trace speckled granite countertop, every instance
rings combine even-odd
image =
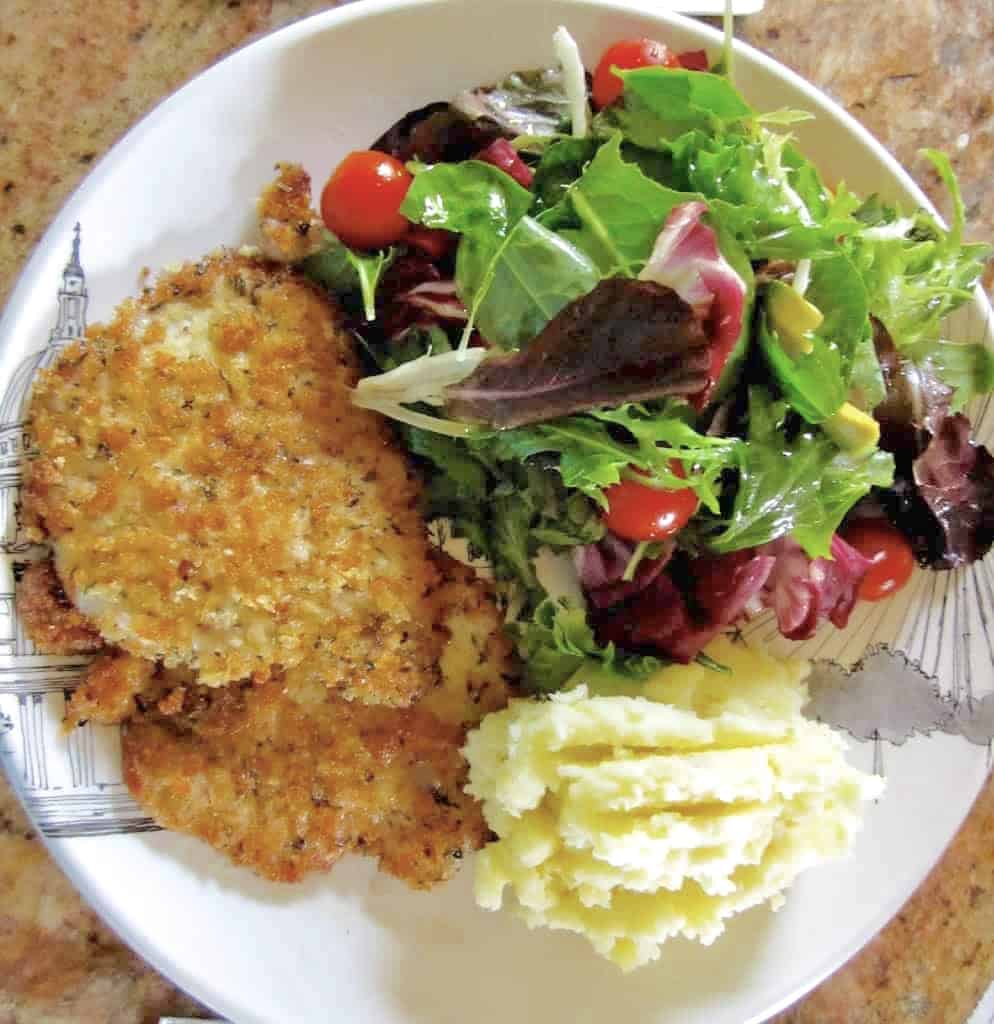
[[[39,4],[32,0],[4,0],[0,25],[0,302],[7,296],[24,261],[64,199],[111,144],[151,106],[208,64],[251,37],[331,5],[313,0],[108,0],[96,18],[91,0]],[[973,235],[994,238],[994,98],[994,4],[989,0],[905,0],[901,4],[845,0],[768,0],[765,12],[744,20],[740,34],[834,95],[878,136],[934,195],[938,183],[916,154],[926,144],[951,151],[964,191]],[[800,1004],[779,1018],[779,1024],[957,1024],[966,1020],[994,974],[994,790],[989,786],[938,867],[902,912],[863,952]],[[138,1024],[166,1015],[197,1016],[198,1008],[124,948],[81,901],[33,835],[6,783],[0,779],[0,1024]]]

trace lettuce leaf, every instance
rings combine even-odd
[[[901,218],[897,210],[881,203],[878,197],[871,197],[853,214],[861,226],[850,241],[854,259],[868,291],[870,311],[884,323],[900,350],[938,339],[943,319],[972,298],[990,250],[986,245],[961,243],[966,214],[961,195],[947,156],[934,150],[925,150],[949,190],[953,206],[952,225],[948,231],[930,214],[920,210],[913,218]]]
[[[439,164],[417,175],[400,211],[410,219],[432,228],[441,228],[461,234],[457,255],[455,280],[459,296],[471,313],[463,336],[466,340],[476,324],[489,341],[506,348],[516,348],[529,340],[570,301],[591,290],[601,278],[591,261],[571,244],[527,216],[533,196],[501,170],[478,160],[457,164]]]
[[[324,231],[322,248],[301,262],[301,269],[312,280],[342,298],[357,294],[361,299],[364,315],[368,323],[376,318],[376,292],[383,274],[393,261],[395,253],[393,248],[372,253],[359,253],[349,248],[330,232]]]
[[[489,341],[503,348],[516,349],[532,340],[569,303],[590,292],[602,278],[592,261],[565,238],[551,231],[530,217],[524,217],[515,227],[506,243],[486,269],[463,255],[462,243],[457,257],[456,280],[458,287],[464,280],[466,289],[473,294],[471,320],[474,313],[481,334]]]
[[[564,138],[549,145],[544,151],[535,172],[532,188],[535,206],[533,212],[537,213],[557,205],[565,196],[567,190],[580,176],[597,151],[598,146],[596,140],[587,137],[583,138]]]
[[[994,390],[994,352],[981,343],[961,343],[940,339],[930,343],[919,343],[904,352],[916,361],[931,366],[943,382],[954,389],[951,411],[958,412],[964,409],[973,399]]]
[[[626,162],[621,154],[621,134],[616,134],[602,146],[582,174],[569,188],[562,202],[543,216],[543,223],[553,226],[589,256],[605,276],[619,274],[635,278],[647,260],[668,213],[682,202],[699,197],[678,192],[652,181],[635,164]]]
[[[533,692],[552,692],[561,688],[576,671],[585,666],[590,666],[621,680],[643,680],[667,664],[664,660],[649,656],[630,655],[620,651],[612,643],[602,647],[598,645],[584,609],[549,599],[539,604],[531,618],[514,623],[509,627],[518,640],[524,663],[524,687]]]
[[[707,541],[712,549],[725,553],[763,544],[782,536],[793,535],[810,557],[830,557],[831,538],[847,511],[874,486],[887,487],[893,482],[893,457],[877,450],[864,458],[855,458],[843,452],[821,432],[804,431],[791,438],[785,430],[786,403],[772,401],[762,388],[750,390],[749,407],[749,440],[736,451],[740,479],[731,512]]]
[[[603,491],[637,469],[646,474],[638,480],[654,487],[694,489],[704,506],[717,512],[721,473],[734,463],[739,439],[701,435],[689,424],[689,408],[671,401],[658,407],[631,404],[496,433],[490,442],[498,458],[528,460],[540,454],[558,456],[557,466],[564,486],[579,490],[603,508],[607,506]],[[673,461],[683,466],[683,477],[674,472]]]
[[[730,125],[754,117],[754,112],[727,78],[713,73],[655,66],[618,72],[624,83],[623,104],[619,107],[613,107],[599,115],[602,126],[616,125],[621,127],[627,139],[649,149],[658,148],[660,141],[673,138],[695,129],[717,132]]]

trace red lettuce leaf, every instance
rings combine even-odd
[[[523,351],[486,360],[466,380],[448,389],[447,412],[453,418],[483,423],[503,429],[549,420],[589,409],[678,395],[694,395],[706,386],[710,356],[708,339],[694,310],[671,289],[651,282],[615,277],[602,280],[591,292],[569,303]]]
[[[447,103],[437,102],[410,112],[400,119],[378,138],[369,148],[387,153],[404,162],[416,159],[429,163],[457,162],[473,158],[475,154],[506,133],[492,120],[485,118],[471,119]]]
[[[636,551],[636,544],[625,540],[608,531],[602,539],[595,544],[579,546],[573,549],[573,561],[582,587],[589,603],[596,608],[606,608],[623,602],[651,585],[664,569],[673,551],[672,543],[667,545],[663,553],[655,558],[645,558],[640,561],[631,581],[627,581],[622,578]]]
[[[946,569],[970,563],[984,556],[994,543],[994,458],[986,448],[973,440],[970,420],[961,413],[945,418],[937,428],[924,452],[913,462],[912,473],[919,496],[940,529],[922,534],[926,545],[924,551],[932,567]]]
[[[908,463],[919,455],[927,445],[929,436],[948,413],[953,391],[943,383],[929,365],[919,365],[902,355],[895,346],[889,333],[880,321],[871,316],[874,345],[882,373],[886,390],[885,398],[874,410],[874,415],[881,427],[880,447]]]
[[[894,487],[873,494],[873,502],[882,506],[893,523],[910,539],[920,564],[939,570],[949,569],[981,559],[994,543],[994,460],[988,450],[973,439],[970,420],[962,414],[949,414],[952,390],[941,381],[930,363],[916,364],[898,351],[885,328],[874,320],[874,342],[887,390],[886,398],[873,412],[881,427],[881,447],[895,455],[896,474]]]

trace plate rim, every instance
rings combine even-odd
[[[74,221],[87,193],[98,186],[157,122],[226,69],[231,63],[298,39],[334,30],[353,21],[371,19],[399,9],[442,8],[451,0],[346,0],[341,6],[324,10],[246,40],[210,66],[201,70],[142,114],[107,151],[67,197],[20,270],[0,318],[0,352],[7,347],[7,337],[29,303],[38,269]],[[83,899],[124,944],[172,984],[230,1022],[245,1021],[245,1007],[236,1005],[220,985],[205,983],[155,944],[153,933],[130,924],[104,899],[104,889],[91,885],[68,840],[45,835],[27,803],[20,780],[4,770],[4,774],[38,838]],[[831,116],[882,164],[888,177],[912,197],[914,201],[944,222],[931,200],[885,145],[830,95],[804,77],[751,44],[735,38],[734,49],[764,71],[792,85],[812,105]],[[825,955],[820,962],[791,992],[751,1017],[743,1024],[759,1024],[794,1004],[851,959],[891,921],[933,871],[969,817],[980,794],[980,789],[937,855],[908,889],[886,901],[874,916],[870,925]],[[651,0],[572,0],[578,7],[648,17],[662,26],[674,25],[713,46],[722,43],[722,32],[708,24],[660,7]],[[994,318],[994,307],[980,284],[972,300],[982,317]],[[91,837],[90,842],[100,842],[103,837]]]

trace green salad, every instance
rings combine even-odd
[[[349,155],[326,185],[321,208],[330,233],[303,268],[342,298],[370,369],[355,391],[355,404],[388,415],[425,476],[425,512],[493,571],[532,690],[555,690],[589,658],[636,678],[669,661],[693,661],[711,638],[749,616],[771,609],[784,636],[804,640],[825,622],[844,628],[856,601],[889,599],[919,567],[943,571],[983,557],[994,539],[994,459],[973,437],[965,409],[994,386],[994,357],[982,344],[953,342],[943,334],[946,316],[973,298],[989,249],[964,242],[964,206],[947,156],[926,151],[952,199],[948,228],[927,210],[902,210],[874,195],[861,198],[840,182],[827,183],[791,138],[790,126],[810,116],[795,110],[756,112],[732,83],[729,47],[714,63],[702,50],[678,55],[657,40],[626,40],[609,49],[591,76],[584,73],[575,44],[562,28],[555,38],[556,67],[525,72],[408,114],[366,151]]]

